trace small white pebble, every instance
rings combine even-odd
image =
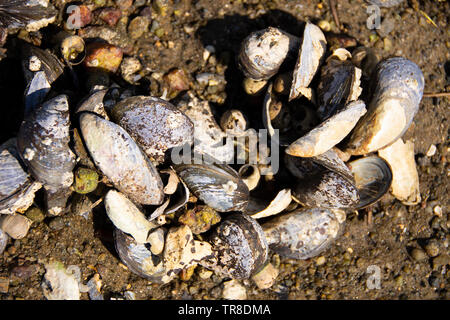
[[[433,210],[434,214],[439,217],[442,217],[442,207],[438,205],[434,207]]]
[[[237,280],[232,280],[224,282],[223,297],[224,299],[231,300],[245,300],[247,299],[246,288],[240,284]]]
[[[325,264],[326,260],[327,259],[323,256],[319,256],[321,257],[316,258],[316,264],[317,266],[321,266],[321,265]]]
[[[39,71],[41,68],[41,62],[37,56],[32,56],[29,61],[29,70],[33,72]]]
[[[433,143],[429,148],[426,154],[427,157],[431,157],[434,156],[437,150],[436,146]]]

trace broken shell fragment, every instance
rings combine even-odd
[[[389,146],[378,151],[379,156],[387,162],[392,170],[392,194],[403,203],[407,205],[414,205],[420,202],[421,198],[419,186],[419,178],[415,162],[414,145],[412,141],[403,142],[402,139],[399,139]]]
[[[240,68],[247,77],[256,80],[266,80],[276,74],[281,66],[285,59],[294,54],[298,50],[300,39],[277,28],[269,27],[269,28],[254,32],[243,41],[238,58]]]
[[[69,266],[66,270],[64,266],[61,262],[52,262],[45,265],[46,272],[42,281],[41,285],[43,293],[47,300],[80,300],[80,291],[79,282],[74,273],[69,271]]]
[[[236,135],[243,134],[248,127],[246,118],[242,112],[234,109],[227,110],[221,117],[220,122],[221,128],[227,133]]]
[[[332,211],[323,208],[297,209],[296,210],[290,213],[278,216],[267,222],[262,225],[266,237],[271,250],[286,258],[299,259],[307,259],[316,256],[325,250],[332,244],[339,234],[340,225]]]
[[[284,210],[288,207],[292,200],[291,195],[291,190],[289,189],[282,189],[277,195],[264,210],[263,210],[251,215],[252,218],[257,219],[267,217],[278,214]]]
[[[117,228],[126,233],[131,235],[135,239],[137,243],[146,243],[151,230],[156,228],[159,226],[152,222],[148,221],[143,213],[128,199],[122,194],[114,190],[109,190],[105,197],[105,208],[108,216],[115,226]]]
[[[257,187],[261,177],[260,171],[257,165],[246,164],[239,168],[239,172],[238,172],[240,177],[247,186],[249,190],[250,191],[256,188]]]
[[[175,165],[174,168],[180,177],[186,184],[193,194],[215,210],[220,212],[239,211],[244,211],[248,203],[249,194],[249,190],[246,184],[240,178],[237,172],[228,165],[213,163],[211,164],[185,164]]]
[[[144,96],[135,96],[125,99],[116,104],[113,108],[111,114],[112,120],[118,124],[128,132],[141,147],[149,158],[159,162],[164,160],[165,151],[170,148],[181,146],[193,143],[194,128],[192,123],[187,116],[170,103],[161,99]]]
[[[224,144],[223,141],[227,138],[227,134],[220,128],[215,119],[208,101],[202,101],[192,95],[188,95],[188,101],[182,101],[178,104],[179,110],[185,114],[192,122],[194,126],[194,152],[201,154],[209,155],[221,162],[229,163],[234,158],[234,143],[228,143]]]
[[[5,232],[0,229],[0,255],[2,255],[8,243],[9,237]]]
[[[90,94],[85,98],[82,101],[77,108],[75,113],[80,113],[84,111],[94,113],[102,117],[107,120],[110,120],[105,110],[104,102],[105,96],[109,89],[103,89],[101,90],[97,90]]]
[[[41,187],[41,184],[33,181],[25,171],[19,161],[19,157],[16,145],[16,139],[11,139],[0,146],[1,151],[0,154],[0,214],[11,214],[17,211],[24,212],[33,202],[35,192]]]
[[[356,101],[350,103],[341,111],[323,122],[304,136],[298,139],[290,145],[285,151],[289,155],[301,157],[311,157],[319,155],[329,150],[344,139],[351,131],[355,126],[358,121],[366,112],[365,104],[361,101]]]
[[[24,216],[19,214],[15,214],[11,215],[0,215],[0,229],[7,233],[11,238],[16,239],[20,239],[24,238],[27,234],[30,227],[32,223],[32,221]]]
[[[292,100],[302,95],[311,100],[312,96],[312,91],[309,85],[314,77],[323,59],[326,49],[326,44],[327,44],[325,36],[320,28],[311,23],[307,22],[305,28],[301,47],[299,53],[297,63],[294,70],[292,83],[289,96],[289,100]]]
[[[155,283],[165,283],[170,280],[165,277],[165,271],[164,264],[161,257],[153,254],[147,245],[137,243],[134,239],[118,229],[114,229],[114,241],[116,250],[121,260],[129,269],[132,272]]]
[[[34,32],[54,22],[58,13],[52,5],[49,5],[48,1],[37,1],[29,0],[23,1],[5,0],[0,3],[0,28],[13,29],[25,27],[28,32]]]
[[[213,232],[209,241],[212,245],[215,258],[209,261],[203,262],[205,267],[210,268],[224,275],[237,279],[246,279],[250,277],[263,266],[267,259],[268,255],[268,248],[264,233],[260,225],[252,218],[244,214],[233,214],[226,217]]]
[[[244,89],[247,94],[252,96],[256,96],[262,93],[267,84],[267,80],[256,80],[249,78],[245,78],[243,81],[243,85]]]
[[[361,155],[376,151],[390,144],[402,136],[409,127],[419,107],[423,92],[424,84],[424,78],[422,72],[418,66],[410,60],[399,57],[387,59],[379,63],[375,72],[375,91],[367,112],[359,121],[352,133],[346,146],[346,151],[354,155]]]
[[[388,192],[392,181],[392,173],[388,164],[381,158],[375,156],[371,156],[358,159],[351,162],[348,165],[354,176],[357,189],[360,196],[360,200],[356,208],[357,209],[363,208],[378,201],[384,194]]]
[[[148,204],[157,205],[162,203],[164,199],[163,186],[160,176],[153,164],[148,160],[130,136],[124,129],[117,125],[101,118],[93,114],[83,112],[80,116],[80,124],[81,130],[86,146],[96,165],[113,183],[115,187],[136,202],[142,204]]]
[[[164,265],[166,270],[166,276],[172,278],[182,270],[188,268],[204,259],[212,258],[213,255],[210,243],[203,241],[194,240],[193,234],[188,226],[184,225],[176,228],[171,228],[167,234],[163,256]]]

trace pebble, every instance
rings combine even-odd
[[[442,217],[442,207],[438,205],[439,206],[435,206],[433,209],[434,214],[439,217]]]
[[[9,278],[1,277],[0,278],[0,293],[8,293],[9,287]]]
[[[40,209],[36,207],[31,207],[33,208],[28,209],[25,214],[27,218],[36,223],[38,223],[42,222],[45,218],[45,216],[41,209]]]
[[[85,66],[89,68],[94,68],[110,72],[116,72],[120,65],[122,61],[123,53],[122,49],[113,45],[95,42],[91,43],[87,46],[87,53],[86,57],[84,61]]]
[[[445,266],[450,264],[450,256],[446,254],[440,254],[432,259],[432,266],[433,270],[436,270],[442,266]]]
[[[28,265],[18,266],[14,267],[11,271],[11,275],[12,275],[23,280],[25,280],[31,277],[36,271],[38,269],[36,265],[32,264],[33,265]]]
[[[132,39],[136,40],[142,36],[147,30],[149,26],[150,22],[147,17],[139,16],[137,17],[136,17],[132,20],[131,21],[128,27],[128,31],[129,35]]]
[[[431,257],[435,257],[439,255],[439,246],[437,242],[433,240],[426,244],[424,248],[427,254]]]
[[[212,55],[210,54],[214,54],[216,51],[215,47],[211,45],[207,45],[204,50],[203,53],[203,60],[206,62],[209,58]]]
[[[223,283],[224,287],[222,293],[223,298],[227,300],[246,300],[247,298],[246,288],[242,285],[236,280],[231,280]]]
[[[209,270],[205,268],[201,268],[198,273],[199,277],[204,280],[208,279],[213,275],[213,271]]]
[[[140,79],[140,76],[135,74],[138,72],[142,69],[142,66],[140,62],[137,58],[132,57],[128,57],[124,59],[123,59],[122,63],[120,67],[122,77],[128,82],[133,84],[134,83]]]
[[[172,70],[166,74],[163,78],[165,86],[168,91],[168,97],[171,99],[175,97],[181,92],[189,89],[189,79],[183,69],[181,69],[177,68]]]
[[[50,220],[52,221],[49,222],[49,226],[52,230],[56,231],[61,230],[65,227],[65,223],[63,218],[61,217],[56,217]]]
[[[316,265],[319,266],[320,266],[326,263],[326,258],[323,256],[319,256],[321,257],[316,258]]]
[[[428,258],[426,254],[422,249],[416,248],[411,251],[411,256],[414,260],[419,261],[424,261]]]
[[[277,277],[280,271],[276,268],[270,263],[268,263],[264,268],[252,277],[253,281],[254,281],[258,288],[262,290],[270,288],[274,284]]]
[[[426,154],[427,157],[431,157],[434,156],[437,150],[437,148],[433,143],[429,148]]]
[[[122,16],[122,14],[120,10],[115,8],[104,8],[100,10],[99,14],[99,18],[108,24],[109,26],[114,27]]]

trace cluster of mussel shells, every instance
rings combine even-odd
[[[234,145],[220,145],[224,138],[242,135],[249,132],[246,119],[240,111],[230,110],[224,113],[219,125],[215,120],[208,103],[188,94],[173,104],[160,98],[127,94],[111,97],[112,88],[94,86],[89,95],[73,108],[65,94],[49,96],[51,87],[63,66],[50,52],[27,46],[24,68],[29,84],[25,93],[25,116],[17,137],[2,145],[0,157],[0,211],[3,215],[0,227],[6,226],[8,217],[19,217],[33,203],[34,193],[43,187],[49,215],[63,214],[73,190],[74,169],[82,163],[100,172],[109,187],[103,198],[105,211],[114,226],[114,243],[121,261],[134,273],[156,283],[168,283],[182,271],[198,264],[223,276],[238,279],[250,278],[266,265],[270,250],[288,258],[307,259],[322,253],[341,233],[345,219],[345,210],[356,210],[372,204],[389,190],[392,174],[389,165],[379,157],[372,155],[358,158],[346,164],[346,154],[354,156],[367,155],[394,142],[405,132],[417,111],[423,90],[423,75],[415,64],[405,58],[392,58],[378,63],[371,76],[374,90],[368,108],[359,97],[362,71],[352,62],[352,55],[344,49],[338,49],[328,57],[325,37],[317,26],[307,22],[301,39],[273,27],[252,33],[243,42],[238,63],[250,82],[260,83],[266,95],[262,109],[262,119],[270,135],[283,149],[280,172],[262,177],[264,164],[244,164],[238,168],[225,163],[233,158]],[[262,200],[252,193],[262,185],[269,186],[276,195],[272,201]],[[291,184],[282,190],[277,184],[277,175],[286,175]],[[174,150],[187,147],[182,163],[174,161]],[[71,150],[75,132],[79,132],[80,143],[75,151]],[[321,74],[317,89],[309,87],[319,70]],[[0,250],[3,243],[4,233],[0,231]]]

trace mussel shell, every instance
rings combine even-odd
[[[215,254],[217,259],[217,264],[215,270],[227,276],[237,279],[247,279],[262,267],[266,261],[268,256],[268,245],[261,227],[255,220],[247,215],[237,213],[226,217],[213,232],[210,239]]]
[[[36,108],[44,102],[47,95],[51,88],[51,86],[48,80],[44,71],[39,71],[34,73],[33,77],[27,85],[25,92],[25,103],[24,114],[27,115]]]
[[[161,257],[152,254],[152,253],[146,244],[138,244],[134,239],[118,229],[114,229],[114,241],[116,250],[121,260],[129,269],[132,272],[155,283],[164,283],[163,279],[165,275],[165,270],[163,261]]]
[[[310,91],[308,87],[315,75],[323,59],[326,49],[326,44],[327,44],[325,36],[319,27],[311,23],[307,22],[304,31],[303,38],[296,65],[294,70],[292,83],[289,96],[289,101],[303,95],[310,99],[312,98]]]
[[[8,28],[13,29],[27,26],[27,31],[36,31],[47,25],[56,18],[57,12],[51,5],[44,6],[43,7],[39,1],[33,1],[29,0],[25,1],[7,0],[0,1],[0,28]]]
[[[353,183],[334,171],[325,171],[323,172],[312,176],[305,180],[298,180],[293,190],[293,197],[303,205],[309,207],[316,207],[336,209],[340,209],[355,208],[359,201],[359,196],[357,188]]]
[[[111,113],[111,119],[125,129],[141,147],[150,159],[160,161],[164,161],[164,154],[167,149],[188,144],[193,144],[194,128],[193,124],[189,118],[169,102],[163,100],[158,98],[142,96],[134,96],[129,98],[124,99],[115,105]]]
[[[387,59],[379,63],[375,72],[375,90],[367,112],[359,121],[351,135],[344,151],[346,151],[354,155],[361,155],[376,151],[390,144],[402,136],[409,127],[415,115],[418,111],[424,88],[424,77],[421,70],[416,64],[409,60],[401,57]]]
[[[331,149],[345,138],[355,126],[360,118],[366,113],[365,103],[359,100],[351,102],[342,110],[332,116],[321,123],[316,127],[306,134],[302,136],[289,145],[285,152],[291,155],[301,157],[311,157],[319,155]]]
[[[314,208],[308,209],[302,208],[286,214],[278,216],[263,224],[262,226],[271,250],[286,258],[299,259],[307,259],[316,256],[325,250],[332,244],[339,234],[340,225],[333,212],[327,209],[321,208]]]
[[[282,95],[276,95],[273,91],[273,84],[269,84],[263,105],[263,123],[269,134],[272,139],[282,146],[288,146],[300,136],[304,135],[316,126],[319,121],[315,112],[310,106],[299,100],[288,102]],[[277,135],[275,130],[279,130]]]
[[[49,84],[51,84],[57,80],[64,72],[64,65],[59,61],[57,57],[48,50],[44,50],[26,43],[23,43],[22,48],[22,65],[26,81],[28,84],[33,76],[33,72],[44,71]],[[38,67],[37,69],[31,68],[30,70],[30,64],[34,64],[34,68]]]
[[[208,164],[185,164],[175,165],[174,168],[181,179],[185,182],[189,189],[193,194],[212,208],[219,212],[240,211],[244,211],[248,204],[249,194],[249,190],[247,186],[239,176],[237,172],[228,165],[214,163]]]
[[[81,130],[86,146],[96,165],[113,183],[116,188],[134,201],[141,204],[160,204],[164,201],[163,185],[158,172],[154,166],[142,152],[127,132],[121,127],[94,114],[84,112],[80,114],[80,124]]]
[[[351,171],[354,175],[357,189],[360,196],[360,200],[356,208],[357,209],[363,208],[378,201],[384,194],[388,192],[392,182],[392,172],[387,162],[376,156],[371,156],[358,159],[353,161],[348,164]]]
[[[30,179],[28,174],[24,170],[15,155],[14,155],[7,149],[3,149],[0,154],[0,203],[4,200],[22,189],[26,185],[27,185]]]
[[[0,229],[0,256],[3,253],[7,245],[9,238],[9,237],[5,232]]]
[[[72,171],[75,165],[75,156],[69,147],[70,138],[69,133],[70,122],[69,117],[69,108],[67,96],[61,95],[46,102],[39,108],[35,110],[26,117],[20,128],[17,141],[18,149],[23,160],[34,178],[48,186],[57,188],[62,187],[69,187],[73,181],[73,175]]]
[[[252,33],[243,41],[238,58],[239,66],[246,77],[256,80],[264,80],[268,79],[277,73],[280,67],[289,55],[293,55],[299,46],[300,39],[274,27],[269,28],[257,31]]]
[[[330,59],[326,65],[321,69],[321,77],[317,92],[317,98],[319,107],[317,112],[321,119],[325,119],[333,115],[342,109],[350,100],[353,87],[355,85],[356,73],[356,68],[349,60],[341,61],[337,61],[337,59]]]
[[[103,102],[108,91],[108,89],[102,89],[93,92],[86,97],[82,101],[76,109],[76,113],[87,112],[91,112],[99,115],[109,121],[109,119],[104,106],[104,102]]]

